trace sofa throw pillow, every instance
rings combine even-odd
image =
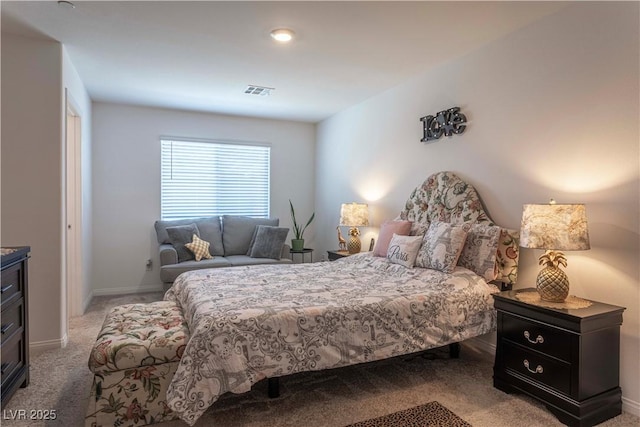
[[[389,245],[390,242],[394,234],[401,235],[409,235],[412,222],[399,220],[400,221],[387,221],[382,224],[380,230],[377,241],[374,248],[373,256],[380,257],[386,257]]]
[[[402,265],[408,268],[413,268],[415,263],[416,258],[424,236],[411,236],[399,235],[394,233],[389,244],[387,254],[387,258],[390,262]]]
[[[195,234],[193,234],[191,243],[185,243],[185,247],[193,253],[195,257],[195,261],[200,261],[203,259],[213,259],[209,251],[210,243],[206,241],[201,239]]]
[[[501,229],[500,227],[486,224],[476,224],[471,225],[462,251],[457,265],[467,268],[482,277],[488,282],[496,278],[497,269],[495,267],[498,246]]]
[[[255,231],[255,227],[259,225],[279,226],[279,218],[257,218],[242,216],[224,215],[222,218],[222,237],[225,256],[234,255],[247,255],[248,251],[251,246],[251,241]]]
[[[249,256],[256,258],[263,258],[280,259],[281,257],[283,247],[289,231],[289,229],[281,227],[258,225],[256,227],[255,238],[252,246],[250,249]]]
[[[416,266],[419,267],[435,269],[446,273],[450,273],[454,270],[465,242],[468,226],[433,221],[424,236],[421,248],[416,259]]]
[[[193,239],[193,235],[200,236],[198,228],[195,224],[190,224],[186,225],[183,225],[166,228],[170,243],[174,246],[178,256],[178,263],[195,259],[194,254],[186,248],[185,244],[190,243]]]

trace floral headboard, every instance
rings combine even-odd
[[[438,172],[428,177],[421,185],[414,189],[399,216],[404,220],[413,221],[412,234],[420,234],[424,233],[432,221],[440,221],[452,223],[485,223],[489,225],[495,225],[485,212],[479,197],[474,187],[450,172]],[[502,228],[496,259],[496,281],[503,282],[509,284],[515,284],[517,278],[519,247],[519,231]]]

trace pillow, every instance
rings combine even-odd
[[[279,226],[279,218],[257,218],[242,216],[224,215],[222,218],[222,238],[224,250],[224,256],[235,255],[246,255],[251,245],[251,241],[255,231],[256,226],[260,225]]]
[[[428,222],[420,222],[414,221],[411,226],[411,230],[409,234],[409,235],[414,236],[418,236],[423,237],[430,225],[430,223]]]
[[[280,259],[281,257],[283,246],[290,229],[281,227],[258,225],[255,232],[255,238],[248,254],[250,256],[254,258],[265,258]]]
[[[178,262],[188,261],[194,259],[194,254],[185,247],[185,244],[189,243],[193,240],[193,235],[200,236],[198,228],[195,224],[187,224],[189,225],[184,225],[169,227],[166,228],[170,243],[174,246],[178,256]]]
[[[373,256],[380,257],[386,257],[389,243],[394,234],[403,235],[408,235],[411,229],[411,221],[387,221],[382,224],[375,247],[373,252]]]
[[[424,236],[422,245],[416,259],[416,266],[419,267],[435,269],[443,272],[450,273],[454,270],[461,252],[465,243],[467,232],[469,226],[459,225],[434,221],[430,225]]]
[[[195,234],[193,234],[191,243],[186,243],[185,247],[193,253],[195,257],[195,261],[199,261],[203,259],[213,259],[209,251],[210,243],[206,241],[201,239]]]
[[[501,227],[485,224],[472,224],[467,235],[465,243],[457,265],[467,268],[482,277],[488,282],[495,279],[497,271],[495,268],[499,239],[501,231]]]
[[[387,258],[390,262],[402,265],[409,268],[413,268],[423,237],[421,236],[409,236],[399,235],[394,233],[388,247]]]

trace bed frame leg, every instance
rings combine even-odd
[[[268,378],[268,397],[271,398],[276,398],[280,396],[279,384],[279,380],[278,376],[273,378]]]
[[[460,354],[460,348],[461,348],[459,343],[452,343],[450,344],[449,345],[450,357],[453,358],[459,358]]]

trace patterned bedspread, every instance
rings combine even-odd
[[[491,294],[499,290],[470,271],[459,266],[451,275],[428,269],[410,269],[367,254],[359,254],[333,262],[224,268],[193,271],[180,275],[164,298],[178,302],[183,308],[191,336],[167,394],[168,405],[191,426],[224,392],[244,393],[264,377],[276,377],[303,371],[320,370],[387,358],[440,346],[490,332],[495,326],[496,318]]]

